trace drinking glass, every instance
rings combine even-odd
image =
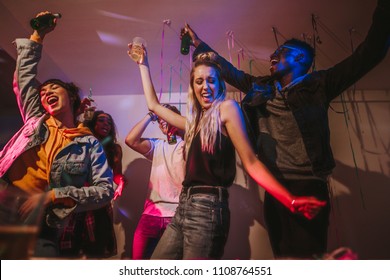
[[[143,46],[146,47],[146,40],[141,37],[134,37],[132,41],[132,47],[130,53],[131,58],[136,62],[139,62],[140,59],[142,54],[143,54]]]
[[[20,207],[27,199],[29,195],[18,188],[12,186],[0,178],[0,259],[28,259],[33,255],[36,241],[42,220],[43,208],[43,201],[25,217],[22,217],[19,212]]]

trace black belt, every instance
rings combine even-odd
[[[188,187],[184,188],[184,192],[188,194],[188,195],[199,194],[213,194],[221,197],[222,198],[227,199],[229,195],[228,196],[228,191],[226,187],[222,187],[218,186],[215,187],[211,186],[191,186],[193,187]]]

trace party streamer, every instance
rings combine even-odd
[[[232,62],[231,49],[234,48],[234,35],[233,31],[227,31],[226,36],[227,34],[227,41],[229,56],[229,60],[231,64]]]
[[[160,57],[160,84],[161,82],[160,90],[159,101],[161,100],[163,88],[163,65],[164,59],[163,61],[164,48],[165,30],[165,25],[170,26],[171,22],[171,20],[169,19],[167,19],[163,21],[162,38],[162,43]]]

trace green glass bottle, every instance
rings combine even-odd
[[[177,140],[176,135],[170,132],[168,132],[167,135],[167,139],[169,144],[176,144],[177,142]]]
[[[181,46],[180,50],[181,54],[186,55],[189,53],[190,46],[191,42],[191,38],[189,34],[187,33],[183,35],[181,41]]]
[[[45,14],[37,17],[30,20],[30,24],[33,29],[35,30],[39,30],[43,28],[50,27],[52,27],[55,23],[55,19],[57,19],[61,18],[61,14],[60,13],[56,13],[54,14]]]

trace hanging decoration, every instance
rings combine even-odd
[[[172,88],[172,74],[173,66],[170,66],[170,76],[169,91],[169,103],[171,102]]]
[[[194,49],[193,49],[192,45],[190,45],[189,54],[188,59],[189,57],[189,63],[191,69],[192,66],[192,61]]]
[[[254,61],[254,59],[250,59],[249,62],[249,71],[250,75],[254,75],[251,73],[253,73],[252,68],[252,64]]]
[[[336,113],[343,114],[347,132],[349,141],[349,145],[351,150],[352,158],[353,162],[359,190],[359,194],[361,201],[363,210],[366,210],[366,205],[364,197],[361,183],[361,179],[359,177],[359,171],[356,159],[356,154],[353,146],[351,133],[349,112],[345,98],[345,91],[340,96],[341,103],[342,107],[342,111],[335,111],[330,104],[330,108]],[[322,43],[319,37],[318,32],[317,25],[323,29],[343,50],[347,51],[348,47],[344,44],[342,40],[340,39],[316,17],[317,16],[312,15],[313,35],[313,47],[317,52],[316,45]],[[355,28],[349,29],[350,43],[350,52],[352,53],[354,52],[353,35]],[[355,96],[356,89],[356,85],[353,85],[351,91],[352,89],[352,95]],[[355,114],[358,116],[359,116],[359,114]],[[357,124],[358,127],[358,121]]]
[[[162,37],[162,41],[160,57],[160,88],[159,101],[161,100],[163,88],[163,72],[164,52],[164,48],[165,30],[165,26],[170,26],[171,24],[171,20],[169,19],[165,19],[167,20],[163,20]]]
[[[243,61],[244,59],[244,52],[243,48],[241,48],[238,50],[237,57],[237,63],[238,67],[237,67],[240,71],[241,69],[241,57]],[[243,94],[241,90],[240,92],[240,97],[239,102],[243,101],[242,100],[242,94]]]
[[[180,82],[179,91],[179,111],[181,111],[181,107],[182,101],[181,103],[182,89],[182,69],[183,61],[180,59],[179,77]]]
[[[320,17],[317,17],[315,18],[317,26],[321,28],[337,45],[347,53],[350,53],[350,48],[331,30],[318,18]]]
[[[359,189],[359,192],[360,198],[362,202],[362,207],[365,211],[366,210],[365,201],[363,196],[363,192],[360,178],[359,177],[359,171],[356,159],[355,153],[352,142],[352,138],[350,132],[349,124],[348,123],[350,120],[348,112],[349,112],[346,106],[346,102],[344,98],[344,91],[340,96],[341,99],[341,103],[343,107],[345,124],[346,124],[349,140],[350,150],[351,148],[352,157],[354,164],[355,172]],[[355,30],[354,28],[349,29],[351,53],[355,52],[354,51],[354,47],[352,35]],[[355,83],[352,87],[353,96],[355,96],[356,90],[356,85]],[[359,116],[359,114],[356,115]]]
[[[317,19],[318,17],[316,15],[312,14],[312,20],[313,36],[313,40],[312,44],[314,49],[314,53],[318,52],[317,51],[317,44],[322,44],[322,42],[319,36],[317,26]],[[315,71],[316,69],[316,58],[314,58],[312,66],[312,71]]]
[[[352,39],[353,36],[352,36],[355,31],[355,27],[354,29],[353,27],[349,29],[350,41],[351,52],[353,53],[354,51],[353,37]]]
[[[276,41],[277,48],[280,46],[278,38],[278,34],[282,39],[283,37],[283,40],[287,40],[287,38],[281,34],[277,28],[276,27],[272,27],[271,29],[274,35],[275,43]]]
[[[232,62],[231,49],[235,48],[234,47],[234,32],[232,31],[228,31],[226,32],[227,38],[227,44],[228,46],[229,60],[231,64]]]
[[[274,27],[272,27],[272,32],[273,30],[274,37],[277,47],[278,48],[279,48],[280,44],[279,44],[277,36],[277,29]]]
[[[312,43],[312,39],[313,39],[312,35],[306,33],[302,33],[301,36],[302,40],[311,45]]]

